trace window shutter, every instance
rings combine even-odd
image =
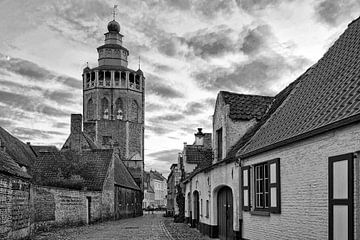
[[[248,166],[244,166],[246,167],[242,167],[242,206],[244,211],[250,211],[250,172],[250,167]]]
[[[280,159],[278,158],[270,161],[269,162],[270,181],[269,186],[269,194],[270,204],[269,209],[271,213],[280,213],[281,211],[281,201],[280,196],[281,198],[280,187]]]

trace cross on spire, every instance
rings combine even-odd
[[[114,5],[113,10],[113,20],[115,20],[116,16],[116,12],[118,5]]]

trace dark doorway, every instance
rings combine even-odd
[[[86,197],[87,201],[87,223],[90,224],[91,222],[91,197]]]
[[[354,215],[353,198],[354,194],[353,181],[354,181],[353,174],[353,154],[346,154],[338,156],[330,157],[329,160],[329,240],[335,240],[339,239],[344,240],[354,240]]]
[[[196,191],[192,194],[194,195],[193,204],[194,208],[194,212],[193,227],[199,228],[199,216],[200,218],[199,209],[199,195],[198,191]]]
[[[228,187],[224,187],[219,190],[218,197],[218,220],[219,234],[219,238],[222,240],[232,239],[233,237],[233,203],[232,190]]]

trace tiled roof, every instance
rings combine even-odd
[[[114,179],[116,184],[121,186],[137,190],[140,190],[139,186],[136,183],[134,179],[124,164],[122,160],[119,160],[121,159],[117,157],[115,158],[114,173]]]
[[[348,28],[325,54],[301,79],[293,91],[282,104],[259,129],[251,139],[240,155],[245,157],[286,144],[290,142],[302,139],[355,121],[359,121],[360,117],[360,100],[359,96],[360,88],[360,19],[357,19],[350,24]]]
[[[269,118],[277,109],[289,95],[299,82],[307,73],[305,73],[289,85],[279,93],[275,96],[274,100],[269,109],[263,116],[254,126],[247,130],[247,131],[232,147],[229,151],[225,159],[224,158],[225,161],[232,160],[236,157],[236,153],[248,142],[259,129]]]
[[[210,161],[211,163],[212,159],[212,149],[204,148],[203,146],[193,145],[187,145],[185,149],[186,162],[192,164],[205,164]]]
[[[0,172],[3,172],[12,175],[24,178],[31,178],[26,172],[22,171],[19,165],[5,152],[1,150],[0,151]]]
[[[157,170],[153,171],[151,169],[150,174],[150,178],[156,179],[160,181],[164,181],[167,179],[163,176],[162,175],[162,174],[156,171]]]
[[[66,150],[64,151],[70,150],[74,150],[78,149],[83,150],[90,150],[101,149],[101,147],[97,146],[87,134],[83,132],[79,132],[81,133],[71,133],[65,142],[61,150],[61,151]]]
[[[225,91],[222,91],[218,94],[221,95],[224,100],[225,104],[229,104],[230,110],[229,117],[233,120],[249,120],[254,118],[259,119],[262,117],[272,102],[274,98],[267,96],[251,95],[247,95],[229,92]]]
[[[102,190],[103,183],[108,171],[112,156],[113,150],[93,150],[91,151],[85,151],[80,154],[72,151],[56,152],[47,152],[40,155],[34,165],[34,178],[37,183],[42,185],[81,189],[85,188],[89,190]]]
[[[32,163],[35,161],[36,157],[34,153],[29,146],[13,136],[0,126],[0,137],[1,145],[6,147],[6,152],[14,161],[20,165],[23,165],[27,167],[31,167]]]

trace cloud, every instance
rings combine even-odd
[[[281,3],[295,1],[293,0],[236,0],[237,5],[244,10],[248,12],[254,12],[252,11],[262,10],[269,7],[274,7]]]
[[[185,109],[183,113],[185,115],[196,115],[201,113],[208,107],[203,104],[198,102],[191,102],[187,104]]]
[[[58,82],[56,83],[61,83],[68,87],[80,89],[82,88],[82,81],[77,79],[66,76],[58,75],[30,61],[18,58],[7,58],[2,54],[0,52],[0,70],[4,71],[5,70],[24,77],[34,81],[41,82],[49,82],[52,80]]]
[[[61,110],[45,104],[43,103],[39,103],[40,101],[39,99],[33,98],[29,96],[3,91],[0,90],[0,102],[5,104],[7,105],[7,109],[5,109],[9,112],[13,111],[13,108],[18,108],[25,111],[30,112],[35,112],[42,113],[49,116],[62,117],[66,116],[69,114],[68,113]]]
[[[273,38],[274,38],[269,25],[260,25],[253,29],[247,29],[245,37],[244,36],[242,47],[240,48],[245,54],[249,55],[258,53],[262,49],[268,47],[268,39]]]
[[[269,90],[270,85],[281,78],[286,73],[304,68],[309,63],[308,60],[300,57],[294,57],[294,59],[286,58],[278,54],[266,57],[264,56],[243,64],[236,64],[229,68],[223,68],[219,67],[210,69],[209,71],[199,72],[194,76],[200,86],[208,90],[218,91],[219,90],[229,90],[234,91],[241,88],[246,89],[254,93],[263,94],[268,94],[273,95],[274,93]]]
[[[27,139],[25,140],[32,139],[47,139],[51,137],[53,135],[57,135],[61,136],[66,134],[65,133],[56,131],[48,131],[36,129],[34,129],[23,127],[17,127],[11,130],[12,134],[21,139]]]
[[[206,0],[199,0],[194,3],[195,12],[197,13],[201,13],[203,17],[204,16],[208,18],[212,18],[220,14],[227,15],[228,15],[232,14],[236,6],[234,2],[233,1],[225,0],[210,1]]]
[[[152,153],[148,154],[148,156],[153,158],[157,160],[157,161],[166,162],[172,162],[177,159],[179,151],[180,152],[182,151],[179,149],[171,149],[169,150],[165,150]]]
[[[185,118],[184,114],[173,113],[171,114],[167,114],[159,116],[149,118],[148,121],[153,123],[166,122],[175,122],[181,120]]]
[[[187,39],[185,41],[187,45],[193,52],[195,56],[199,56],[203,58],[215,56],[220,56],[238,49],[236,41],[233,40],[230,35],[233,33],[233,30],[224,25],[220,25],[211,29],[207,28],[199,30],[191,34],[191,36]]]
[[[152,79],[146,83],[146,93],[148,94],[152,94],[165,98],[183,98],[184,96],[181,92],[175,89],[170,86],[163,83],[164,80],[163,79],[151,74],[148,74],[148,79]]]
[[[164,135],[168,133],[173,132],[173,130],[162,126],[158,126],[148,125],[144,128],[147,130],[148,130],[152,131],[155,134],[160,135]]]
[[[315,12],[318,20],[325,23],[330,26],[335,26],[348,19],[348,17],[360,7],[360,2],[356,0],[324,0],[320,2],[315,6]]]

